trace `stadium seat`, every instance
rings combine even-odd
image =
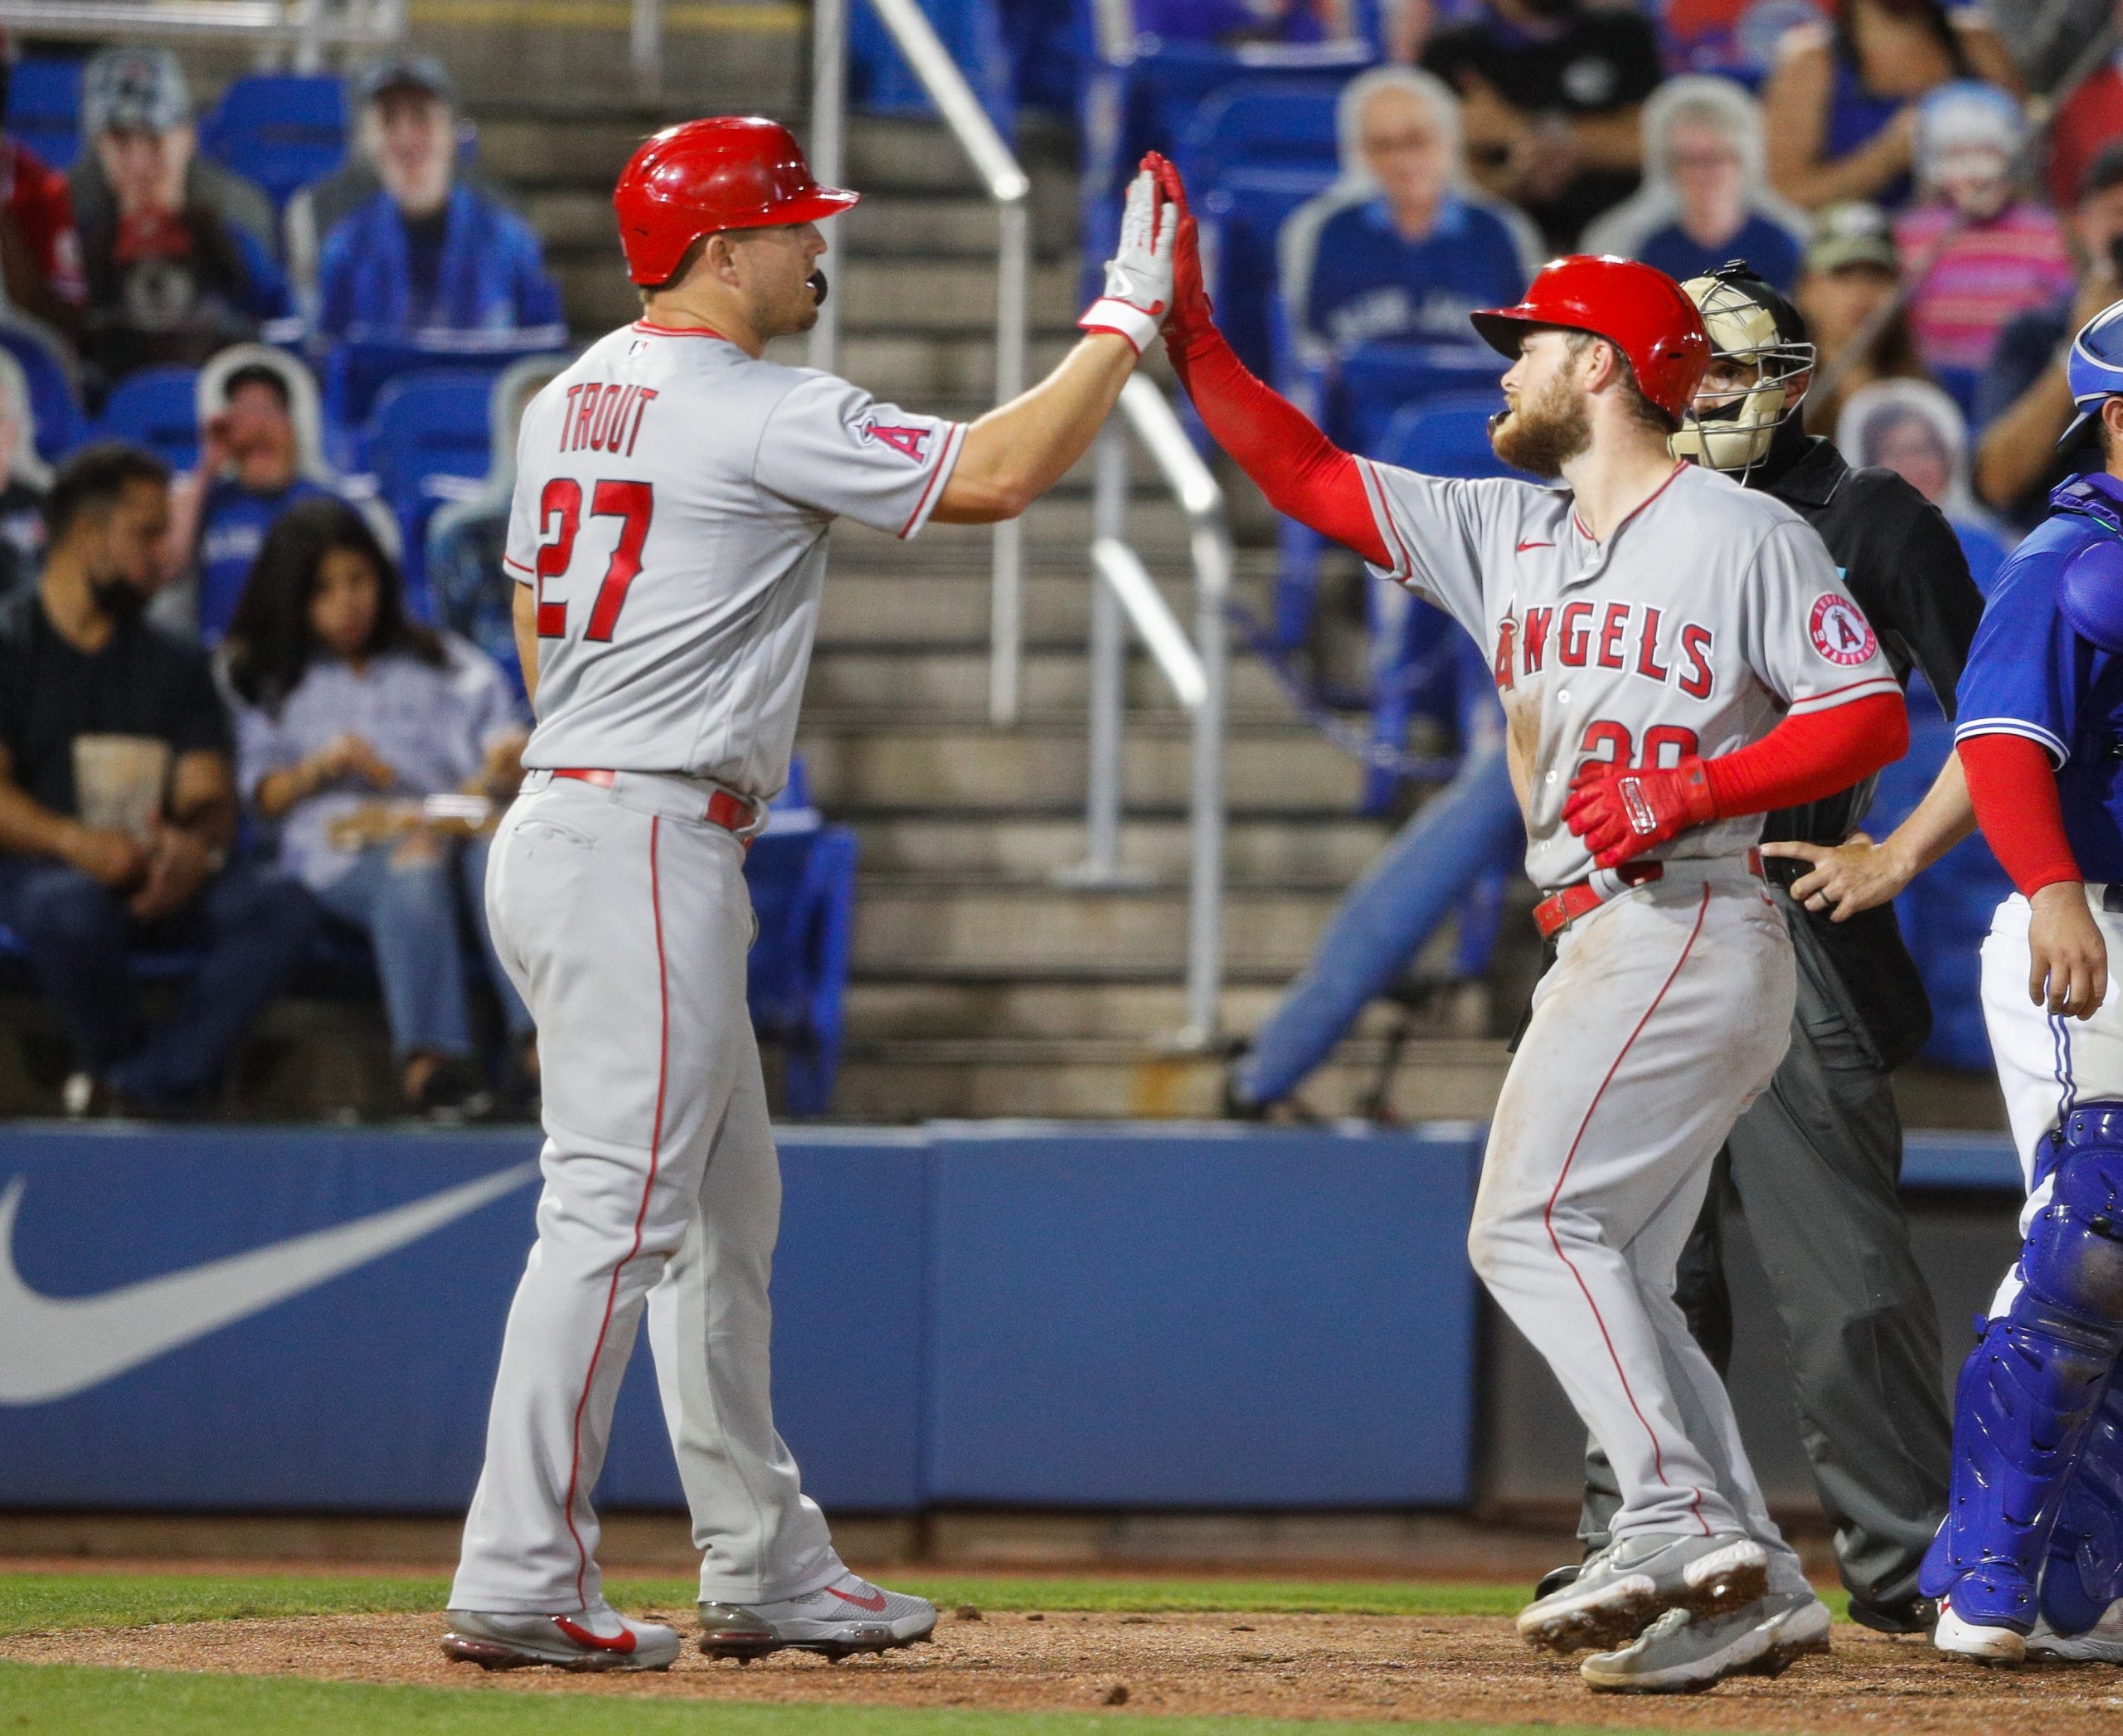
[[[550,354],[566,343],[565,332],[541,328],[522,332],[426,334],[419,338],[353,337],[333,348],[326,357],[323,375],[325,411],[328,420],[347,428],[358,428],[370,419],[383,387],[401,377],[444,370],[479,373],[488,382],[527,356]]]
[[[1384,457],[1382,444],[1387,429],[1402,412],[1448,394],[1462,397],[1470,405],[1474,396],[1484,395],[1489,411],[1503,406],[1499,382],[1508,364],[1494,353],[1479,344],[1417,344],[1378,343],[1363,345],[1340,360],[1329,380],[1323,410],[1325,429],[1340,443],[1374,456]]]
[[[16,314],[0,315],[0,343],[22,367],[28,388],[39,456],[48,464],[56,464],[83,440],[85,426],[71,357],[55,335],[37,323]]]
[[[807,776],[800,757],[792,765],[789,785],[776,801],[770,824],[747,853],[745,872],[759,930],[748,963],[748,1004],[757,1035],[782,1047],[786,1107],[792,1115],[816,1117],[828,1111],[838,1066],[850,957],[857,851],[852,829],[823,824],[808,800]]]
[[[198,429],[197,400],[197,369],[166,367],[146,369],[125,377],[112,390],[93,431],[97,439],[128,440],[148,448],[176,469],[189,469],[197,462]]]
[[[427,613],[425,555],[426,522],[440,504],[478,491],[492,456],[489,410],[492,377],[483,370],[445,368],[393,379],[378,393],[365,437],[367,464],[400,525],[408,603],[424,620]]]
[[[202,149],[216,162],[258,184],[280,207],[298,189],[338,168],[347,147],[346,94],[343,81],[336,76],[262,74],[237,79],[229,85],[199,131]]]
[[[1193,111],[1177,143],[1174,159],[1191,187],[1207,189],[1221,183],[1232,170],[1243,167],[1291,166],[1338,171],[1336,118],[1339,87],[1315,79],[1266,78],[1227,85],[1213,92]]]
[[[1209,233],[1207,248],[1218,323],[1237,354],[1254,372],[1284,383],[1275,350],[1270,304],[1280,282],[1279,237],[1284,223],[1300,206],[1332,186],[1338,173],[1331,163],[1290,162],[1227,167],[1201,197],[1198,204]]]
[[[74,59],[27,57],[8,68],[6,132],[50,165],[64,172],[73,169],[80,150],[80,118],[83,61]]]
[[[921,0],[921,8],[997,129],[1008,139],[1015,134],[1015,110],[1013,68],[995,0]],[[935,114],[923,88],[872,7],[859,2],[850,8],[848,26],[851,101],[858,108],[875,114],[927,119]]]

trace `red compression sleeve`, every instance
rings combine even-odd
[[[1972,802],[1985,839],[2018,889],[2028,897],[2046,885],[2083,879],[2065,833],[2055,777],[2044,748],[2031,739],[2007,733],[1984,733],[1964,739],[1957,744]]]
[[[1704,762],[1716,814],[1720,818],[1766,812],[1812,801],[1848,788],[1907,752],[1908,737],[1906,708],[1899,693],[1875,693],[1819,711],[1789,716],[1761,741]]]
[[[1334,445],[1304,413],[1251,374],[1216,328],[1206,326],[1186,337],[1183,355],[1168,343],[1176,369],[1214,440],[1261,489],[1272,507],[1381,566],[1392,566],[1353,456]]]

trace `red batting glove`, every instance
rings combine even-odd
[[[1140,167],[1149,170],[1164,202],[1179,212],[1175,261],[1174,305],[1164,327],[1168,353],[1178,365],[1183,362],[1190,339],[1213,330],[1213,309],[1207,291],[1200,260],[1198,227],[1189,207],[1183,182],[1175,166],[1156,151],[1144,156]]]
[[[1586,845],[1598,868],[1615,868],[1686,830],[1717,817],[1705,766],[1702,759],[1690,756],[1671,769],[1620,769],[1604,761],[1588,764],[1579,774],[1563,810],[1564,823]]]

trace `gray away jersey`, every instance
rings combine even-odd
[[[1505,709],[1514,761],[1527,773],[1528,876],[1547,889],[1586,877],[1593,863],[1561,815],[1574,777],[1589,761],[1669,767],[1687,754],[1712,758],[1756,742],[1785,716],[1900,689],[1869,622],[1848,595],[1819,537],[1786,504],[1711,471],[1682,463],[1665,485],[1601,543],[1586,533],[1568,490],[1506,479],[1445,480],[1360,460],[1358,464],[1392,567],[1372,570],[1406,584],[1453,616],[1486,649]],[[1757,814],[1699,826],[1650,853],[1652,859],[1736,855],[1757,842],[1763,819]]]
[[[524,756],[526,766],[685,773],[713,779],[746,795],[770,799],[785,782],[820,601],[829,524],[838,514],[906,537],[916,534],[935,508],[963,443],[964,425],[900,411],[829,374],[756,360],[716,333],[639,323],[610,333],[537,396],[522,419],[506,562],[518,582],[535,586],[539,649],[536,728]]]

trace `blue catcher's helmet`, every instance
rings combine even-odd
[[[2078,413],[2059,441],[2060,448],[2069,445],[2087,430],[2107,397],[2123,394],[2123,301],[2116,302],[2095,316],[2075,335],[2067,362],[2067,382]]]

